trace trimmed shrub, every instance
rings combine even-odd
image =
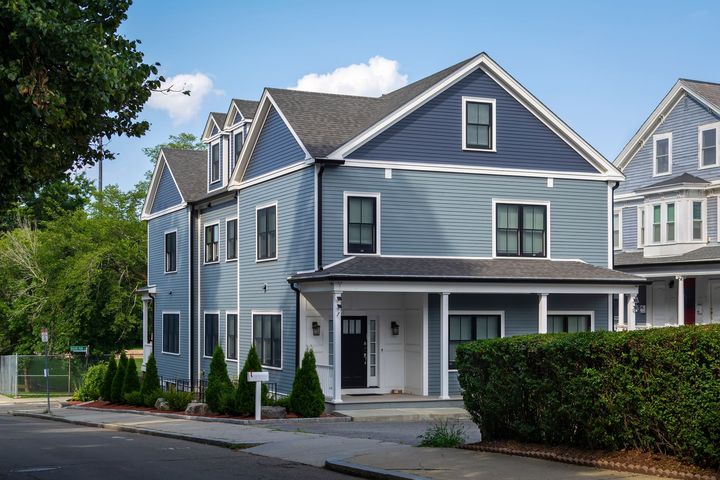
[[[322,391],[316,368],[316,360],[312,349],[307,349],[304,354],[300,369],[296,371],[289,402],[290,410],[304,417],[318,417],[324,412],[325,406],[325,397]]]
[[[467,343],[457,347],[457,361],[465,405],[487,440],[504,439],[614,450],[635,448],[671,454],[702,467],[720,468],[720,324],[626,332],[596,332],[516,337]]]
[[[158,374],[156,361],[153,353],[151,351],[142,380],[142,384],[140,388],[141,393],[144,397],[156,391],[160,390],[160,382]]]
[[[261,363],[254,345],[252,345],[249,351],[244,365],[239,377],[236,392],[236,402],[238,414],[253,415],[255,412],[255,383],[247,381],[247,373],[251,371],[256,372],[262,371]],[[264,384],[262,387],[262,405],[268,405],[268,397],[267,388]]]
[[[111,356],[107,366],[105,374],[101,391],[101,396],[103,400],[107,401],[111,401],[112,395],[112,385],[115,375],[117,369],[117,365],[113,354]]]
[[[128,359],[124,378],[123,389],[124,394],[135,392],[140,390],[140,382],[137,370],[137,365],[135,359],[130,358],[132,359]]]
[[[141,392],[143,403],[146,407],[154,408],[156,402],[158,398],[163,397],[163,391],[160,388],[144,394]]]
[[[125,397],[125,403],[129,405],[138,406],[143,406],[145,403],[142,394],[138,390],[125,393],[124,399]]]
[[[85,374],[84,373],[82,384],[73,397],[74,400],[86,401],[97,400],[102,394],[106,373],[108,367],[106,363],[102,363],[90,366]]]
[[[193,397],[192,393],[188,392],[183,392],[172,389],[162,393],[162,397],[168,402],[169,407],[171,411],[184,411],[188,404],[193,401]]]
[[[210,366],[210,370],[208,376],[208,385],[205,394],[205,402],[210,410],[217,413],[226,413],[221,410],[220,398],[224,391],[232,388],[232,384],[228,376],[224,353],[221,347],[218,344],[215,348]]]
[[[123,383],[124,385],[125,372],[127,365],[127,358],[124,351],[123,351],[118,362],[118,366],[113,379],[111,395],[110,399],[112,403],[122,403],[124,400]]]

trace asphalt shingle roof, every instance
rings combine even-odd
[[[183,150],[163,148],[162,151],[184,199],[189,202],[197,201],[210,196],[207,192],[207,152],[204,150]],[[217,193],[222,190],[212,192],[212,196]]]
[[[680,79],[681,82],[691,90],[713,105],[720,110],[720,84],[716,83],[685,79]]]
[[[619,252],[615,254],[614,263],[616,267],[639,266],[669,264],[698,263],[705,262],[720,261],[720,245],[713,245],[711,246],[702,247],[682,255],[658,257],[644,257],[643,251],[629,252]]]
[[[254,118],[256,112],[258,107],[259,103],[258,101],[247,100],[241,99],[232,99],[232,102],[238,109],[246,119],[250,119]]]
[[[320,271],[296,274],[288,281],[343,280],[467,281],[482,282],[552,282],[634,284],[645,283],[644,279],[625,273],[595,266],[579,261],[558,261],[539,259],[473,259],[427,258],[367,257],[353,257],[348,260]]]
[[[210,114],[211,116],[217,124],[219,129],[222,130],[223,127],[226,119],[226,113],[212,112]]]
[[[709,184],[710,182],[706,180],[688,173],[683,173],[681,175],[655,183],[642,188],[641,190],[650,189],[667,186],[677,185],[684,184]]]

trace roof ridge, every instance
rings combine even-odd
[[[679,78],[679,80],[685,82],[689,82],[705,84],[711,85],[720,86],[720,82],[714,82],[702,80],[698,80],[685,78]]]
[[[378,100],[383,97],[378,97],[358,95],[341,94],[328,92],[320,92],[288,88],[266,87],[266,90],[271,91],[289,92],[305,94],[309,94],[325,96],[340,97],[359,98],[373,100]]]

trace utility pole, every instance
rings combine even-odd
[[[99,161],[98,187],[98,191],[102,194],[103,188],[103,161],[104,155],[103,150],[102,135],[99,139],[99,144],[101,153],[101,157]]]
[[[48,350],[48,345],[49,337],[47,328],[41,328],[41,340],[45,347],[45,366],[44,373],[46,386],[47,404],[47,412],[45,413],[51,414],[50,405],[49,380],[49,373]]]

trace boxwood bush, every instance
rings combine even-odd
[[[524,336],[467,343],[457,348],[459,376],[466,407],[487,440],[504,439],[615,450],[633,448],[670,454],[703,467],[720,468],[720,326],[691,326],[616,333],[610,332]]]

